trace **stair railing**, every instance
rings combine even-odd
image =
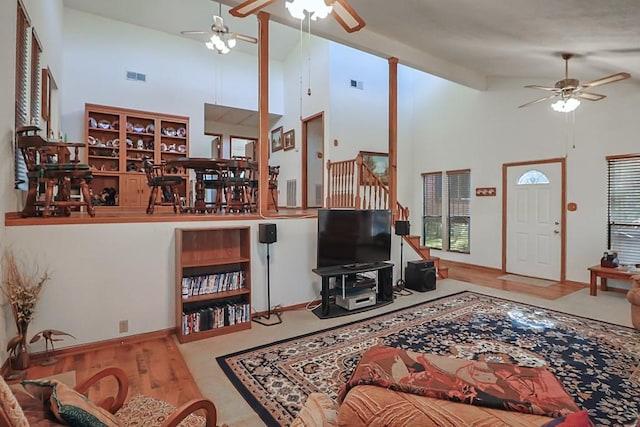
[[[388,185],[363,161],[363,157],[360,153],[355,159],[336,162],[327,161],[328,177],[328,182],[326,206],[330,208],[377,209],[390,209]],[[395,209],[392,209],[395,220],[407,220],[409,216],[409,209],[396,202]]]

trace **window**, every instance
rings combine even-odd
[[[443,231],[442,222],[442,172],[423,174],[423,198],[424,202],[423,209],[423,242],[425,246],[436,249],[443,249],[442,242]]]
[[[633,156],[608,157],[608,248],[617,252],[621,264],[640,264],[640,155]]]
[[[30,40],[29,21],[23,8],[21,2],[18,2],[17,13],[16,44],[15,104],[15,128],[29,124],[29,85],[29,42]],[[15,149],[15,180],[14,184],[16,189],[27,190],[27,170],[16,140]]]
[[[524,173],[518,180],[517,185],[532,185],[549,184],[549,180],[547,176],[542,172],[534,169],[535,170],[530,170]]]
[[[425,246],[437,249],[443,249],[454,252],[470,253],[470,201],[471,197],[470,170],[446,171],[446,187],[443,183],[443,173],[439,172],[423,174],[423,239]],[[448,218],[445,224],[443,218]]]
[[[447,171],[448,198],[448,247],[449,251],[466,253],[470,253],[470,201],[471,197],[470,172],[468,169],[463,171]]]

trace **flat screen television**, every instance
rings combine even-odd
[[[385,210],[319,209],[318,215],[317,267],[362,267],[389,260],[391,256],[391,210]]]

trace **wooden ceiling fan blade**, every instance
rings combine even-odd
[[[629,73],[623,72],[618,73],[595,80],[582,85],[583,87],[588,88],[603,85],[630,78],[631,76]]]
[[[247,0],[232,8],[229,12],[232,15],[238,17],[245,17],[273,3],[278,0]]]
[[[190,30],[189,30],[187,31],[180,31],[181,34],[186,35],[200,35],[211,34],[211,31]]]
[[[234,35],[236,39],[251,43],[256,44],[258,40],[257,38],[245,35],[239,34],[234,34]]]
[[[562,90],[558,88],[554,87],[548,87],[536,85],[528,85],[523,87],[528,88],[543,90],[557,92],[561,92]]]
[[[332,14],[338,23],[349,33],[355,32],[361,29],[365,26],[365,22],[352,7],[348,4],[346,0],[325,0],[326,4],[333,6]]]
[[[541,102],[551,99],[557,96],[555,93],[554,95],[552,95],[545,97],[529,102],[519,106],[517,107],[520,108],[535,104]]]
[[[593,101],[597,101],[602,99],[606,97],[606,95],[599,94],[588,92],[580,92],[575,94],[578,98]]]

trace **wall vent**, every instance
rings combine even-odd
[[[132,80],[137,81],[146,82],[146,74],[134,72],[132,71],[128,71],[127,70],[126,75],[127,80]]]
[[[287,207],[297,207],[297,180],[293,179],[286,181],[286,203]]]
[[[315,187],[315,206],[323,206],[323,185],[321,184],[316,184]]]
[[[350,86],[351,88],[363,90],[363,81],[359,81],[351,79],[350,82]]]

